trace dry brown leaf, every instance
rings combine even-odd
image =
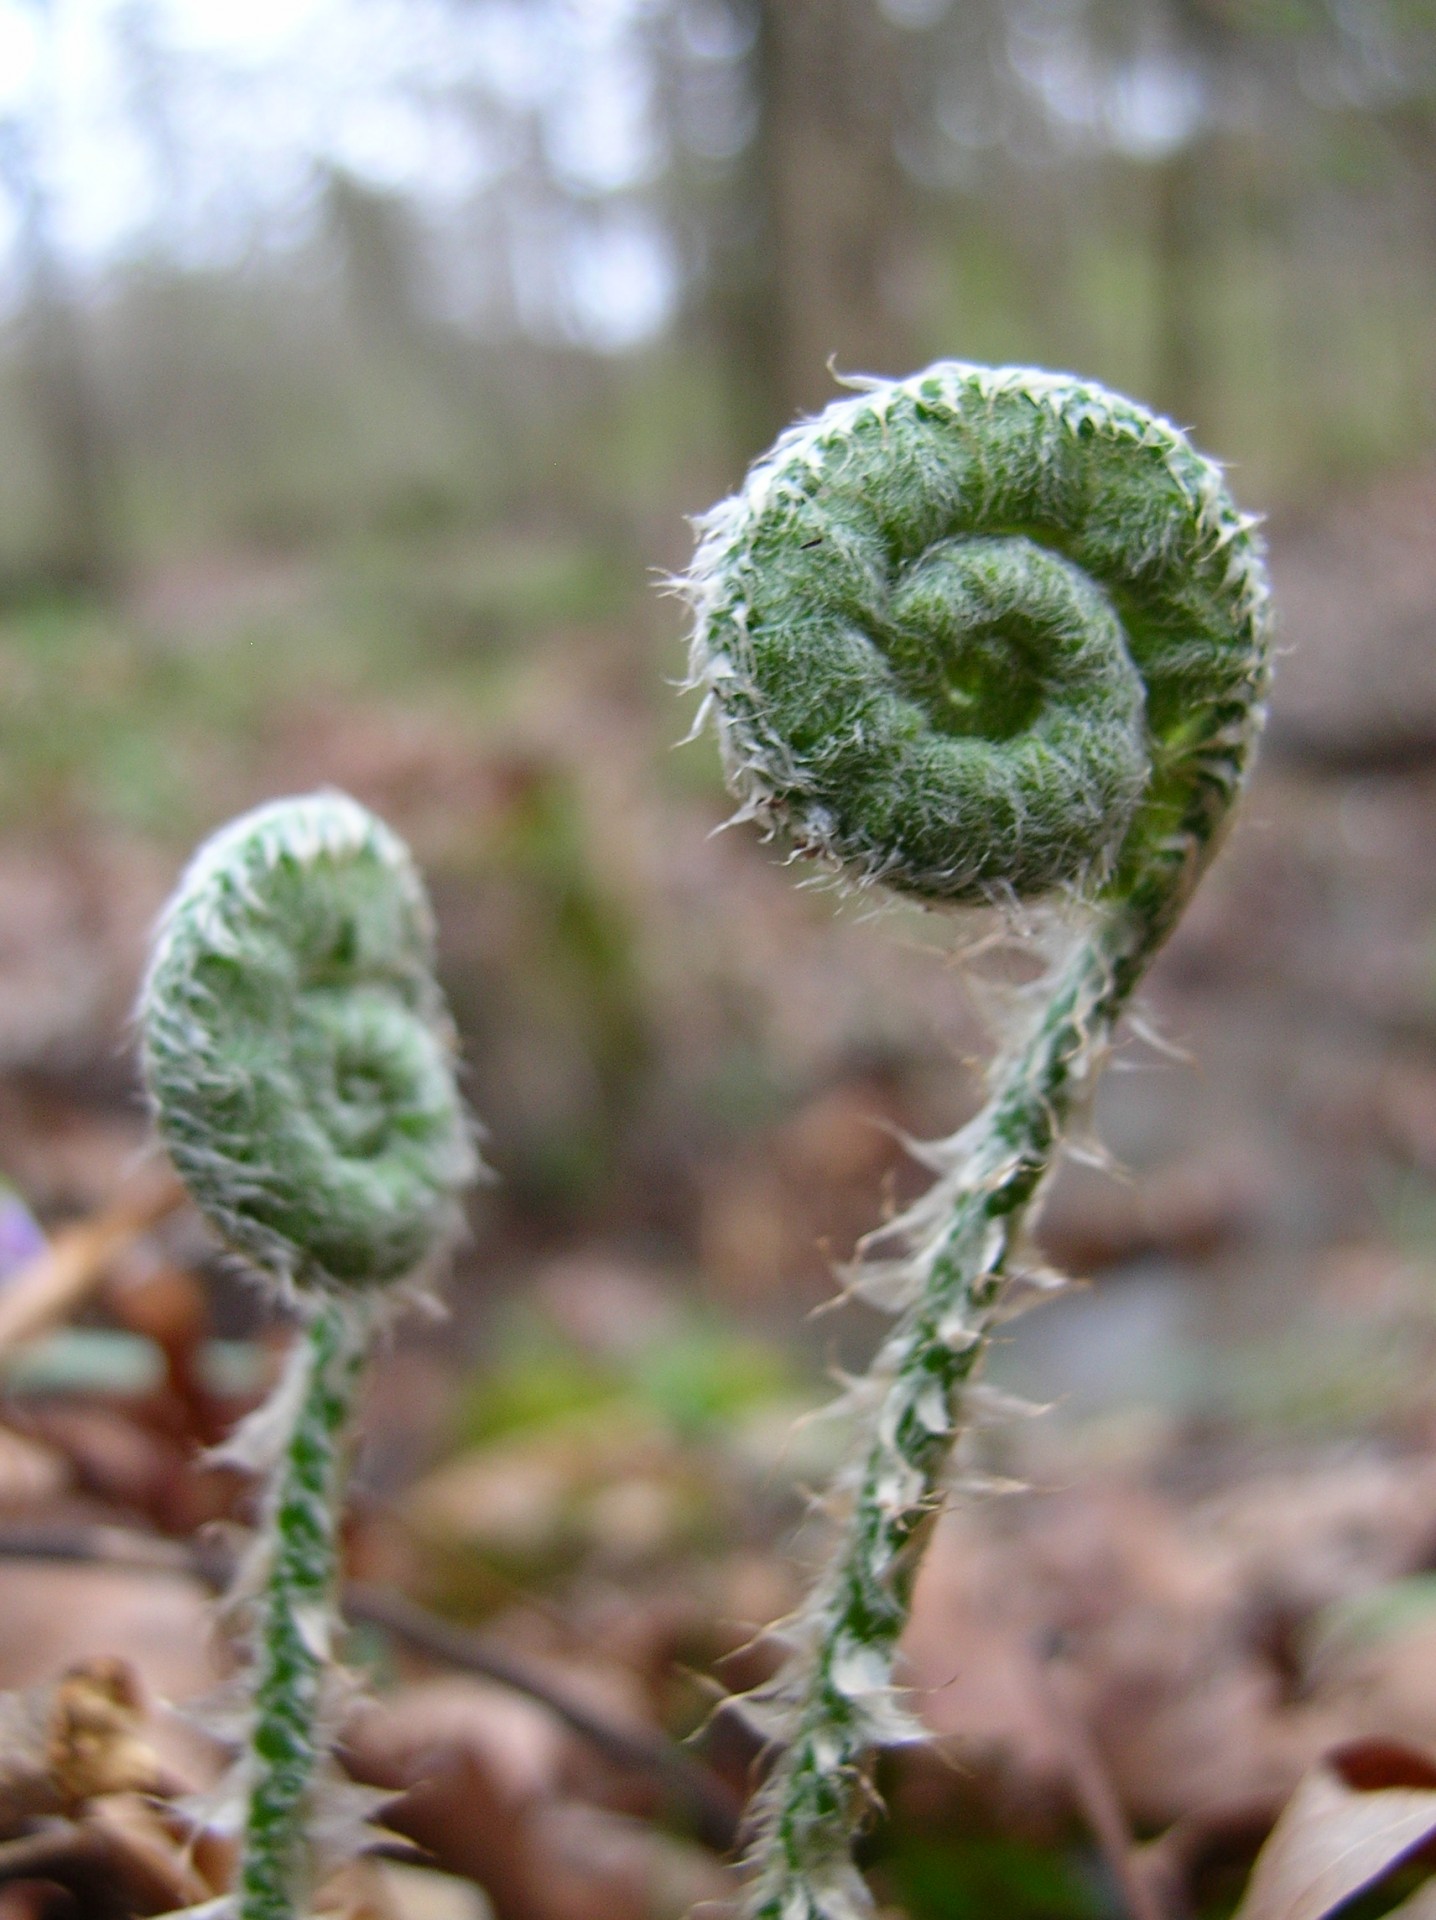
[[[13,1509],[37,1506],[55,1499],[69,1488],[71,1477],[70,1467],[62,1453],[37,1438],[20,1434],[11,1427],[0,1425],[0,1508]]]
[[[125,1659],[138,1670],[146,1694],[180,1702],[210,1691],[223,1676],[222,1655],[214,1640],[212,1603],[193,1582],[173,1575],[105,1565],[56,1565],[11,1561],[0,1564],[0,1687],[17,1688],[48,1684],[60,1672],[100,1656]]]
[[[698,1910],[722,1917],[731,1913],[736,1887],[730,1873],[705,1850],[600,1807],[571,1799],[550,1801],[534,1808],[528,1835],[530,1870],[528,1911],[533,1920],[680,1920]]]
[[[1436,1761],[1419,1751],[1370,1740],[1336,1749],[1301,1782],[1258,1856],[1245,1895],[1234,1920],[1321,1920],[1353,1895],[1372,1884],[1436,1833]]]
[[[499,1920],[678,1920],[699,1902],[724,1898],[731,1890],[723,1870],[706,1851],[574,1796],[584,1770],[584,1751],[551,1712],[487,1682],[448,1679],[417,1684],[361,1711],[345,1734],[345,1764],[358,1779],[404,1793],[385,1813],[385,1825],[422,1846],[447,1873],[476,1882],[487,1895]]]
[[[363,1783],[394,1789],[406,1796],[386,1812],[385,1824],[429,1851],[443,1868],[482,1884],[503,1920],[524,1920],[536,1912],[528,1831],[533,1809],[560,1793],[574,1742],[549,1710],[490,1683],[452,1679],[418,1684],[364,1708],[345,1730],[345,1765]]]
[[[71,1669],[53,1684],[18,1692],[0,1692],[0,1838],[21,1831],[35,1816],[78,1815],[100,1797],[121,1794],[161,1794],[176,1786],[153,1748],[138,1678],[122,1660],[96,1659]]]
[[[95,1797],[126,1793],[155,1794],[164,1790],[164,1772],[144,1733],[145,1708],[137,1675],[120,1659],[94,1659],[69,1670],[55,1686],[47,1723],[47,1755],[50,1773],[63,1806],[73,1812]]]
[[[311,1909],[316,1920],[403,1920],[373,1862],[361,1859],[350,1864],[331,1877],[314,1896]]]
[[[364,1863],[372,1880],[378,1882],[395,1920],[492,1920],[492,1908],[481,1890],[471,1882],[424,1868],[372,1860]]]
[[[188,1843],[188,1836],[159,1808],[137,1793],[116,1793],[94,1801],[83,1818],[82,1829],[103,1839],[117,1881],[136,1913],[161,1914],[209,1900],[221,1890],[197,1870]]]

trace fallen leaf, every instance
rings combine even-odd
[[[499,1687],[475,1681],[450,1679],[415,1684],[361,1711],[345,1732],[345,1765],[355,1777],[403,1793],[385,1812],[385,1825],[419,1844],[447,1874],[474,1881],[484,1890],[499,1920],[678,1920],[700,1903],[727,1898],[733,1890],[724,1869],[703,1848],[654,1831],[644,1823],[574,1797],[574,1788],[583,1784],[583,1750],[548,1710]]]
[[[136,1793],[117,1793],[96,1800],[84,1815],[83,1829],[103,1840],[118,1887],[137,1914],[160,1914],[207,1901],[221,1891],[197,1871],[189,1852],[188,1837],[161,1809]]]
[[[0,1425],[0,1509],[34,1507],[55,1499],[69,1488],[71,1477],[69,1464],[61,1452],[36,1438],[20,1434],[8,1426]]]
[[[47,1723],[47,1752],[50,1774],[66,1810],[74,1813],[91,1799],[114,1794],[158,1794],[164,1789],[163,1769],[144,1735],[144,1703],[137,1677],[122,1660],[97,1658],[72,1668],[55,1686]]]
[[[364,1862],[371,1876],[379,1881],[397,1920],[492,1920],[492,1908],[481,1890],[473,1883],[423,1868],[378,1861]]]
[[[47,1565],[15,1561],[0,1563],[0,1689],[53,1688],[57,1674],[97,1659],[122,1659],[135,1669],[145,1698],[179,1704],[211,1694],[225,1676],[224,1656],[213,1630],[213,1602],[191,1580],[103,1565]],[[213,1745],[171,1713],[150,1718],[145,1730],[164,1766],[196,1789],[211,1778],[216,1760]]]
[[[1436,1762],[1420,1752],[1384,1742],[1366,1741],[1336,1749],[1300,1783],[1256,1860],[1246,1892],[1234,1920],[1319,1920],[1371,1884],[1436,1833]]]

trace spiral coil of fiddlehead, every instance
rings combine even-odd
[[[180,884],[161,927],[142,998],[145,1074],[163,1138],[182,1176],[225,1240],[275,1279],[302,1285],[375,1285],[411,1273],[453,1226],[455,1197],[471,1178],[471,1135],[454,1085],[451,1035],[432,973],[432,930],[422,886],[408,852],[385,825],[344,795],[327,793],[267,805],[225,827],[201,849]]]
[[[1218,470],[1167,423],[1096,385],[1065,376],[946,362],[904,381],[872,384],[783,436],[734,496],[706,516],[686,590],[693,608],[693,681],[703,688],[740,806],[853,884],[880,883],[938,905],[1064,897],[1073,931],[1045,976],[1036,1014],[1010,1035],[990,1069],[987,1105],[965,1130],[929,1152],[939,1174],[930,1194],[879,1235],[855,1286],[900,1314],[855,1397],[867,1419],[837,1495],[847,1511],[834,1555],[786,1637],[794,1651],[760,1707],[760,1723],[784,1744],[758,1802],[751,1858],[753,1911],[767,1920],[849,1920],[872,1909],[850,1847],[868,1805],[864,1768],[875,1745],[913,1732],[892,1682],[926,1523],[940,1499],[990,1333],[1029,1262],[1024,1230],[1075,1105],[1089,1093],[1124,1005],[1205,867],[1243,778],[1260,725],[1269,675],[1269,597],[1254,523],[1234,507]]]
[[[238,1595],[253,1620],[252,1706],[236,1783],[244,1836],[233,1912],[242,1920],[295,1920],[327,1855],[316,1836],[343,1823],[331,1817],[342,1790],[326,1759],[333,1690],[330,1662],[344,1437],[369,1336],[389,1285],[415,1273],[453,1233],[460,1193],[477,1168],[470,1126],[455,1084],[453,1036],[432,971],[432,928],[423,886],[407,850],[382,822],[341,793],[323,793],[267,804],[218,832],[193,859],[162,921],[141,998],[144,1073],[161,1135],[192,1195],[226,1241],[292,1300],[304,1326],[284,1382],[229,1451],[270,1475],[253,1554]]]

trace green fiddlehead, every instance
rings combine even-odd
[[[342,794],[323,793],[264,806],[220,831],[197,853],[162,920],[141,1000],[144,1073],[161,1135],[193,1196],[227,1243],[270,1279],[295,1307],[304,1327],[285,1380],[234,1451],[271,1471],[253,1558],[241,1584],[254,1625],[251,1722],[240,1770],[243,1840],[234,1910],[241,1920],[295,1920],[322,1859],[330,1683],[330,1653],[345,1431],[369,1336],[391,1284],[414,1274],[453,1233],[460,1193],[476,1169],[470,1126],[454,1083],[453,1037],[432,972],[432,929],[422,884],[404,845],[376,818]]]
[[[933,904],[1062,898],[1069,930],[1031,1016],[993,1061],[985,1107],[962,1133],[932,1151],[939,1177],[929,1195],[875,1239],[880,1255],[857,1280],[900,1312],[857,1398],[867,1406],[866,1432],[840,1490],[846,1514],[835,1553],[791,1631],[792,1656],[764,1702],[763,1720],[784,1742],[756,1809],[751,1908],[765,1920],[849,1920],[872,1909],[850,1847],[867,1805],[865,1769],[872,1748],[904,1730],[892,1677],[920,1552],[990,1333],[1025,1262],[1024,1230],[1074,1108],[1090,1091],[1125,1003],[1203,872],[1242,781],[1260,726],[1269,673],[1268,591],[1253,523],[1234,508],[1219,471],[1167,423],[1100,387],[1065,376],[942,362],[904,382],[874,384],[782,437],[734,497],[707,515],[686,589],[694,610],[693,679],[704,688],[741,813],[785,828],[795,847],[857,885],[879,882]]]

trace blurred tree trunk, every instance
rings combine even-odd
[[[1181,426],[1206,432],[1219,368],[1214,367],[1213,290],[1223,223],[1216,167],[1215,140],[1207,121],[1210,100],[1223,92],[1223,83],[1240,65],[1242,49],[1220,10],[1223,0],[1167,0],[1175,59],[1200,91],[1198,125],[1155,169],[1155,404]]]
[[[40,566],[44,577],[53,584],[104,592],[116,584],[119,573],[119,547],[115,511],[113,439],[86,351],[82,308],[63,258],[45,173],[53,116],[54,19],[49,9],[42,14],[41,75],[26,115],[8,120],[0,131],[0,176],[10,192],[17,217],[17,256],[24,293],[22,363],[42,458],[48,468],[49,532]]]
[[[29,294],[25,319],[30,399],[49,473],[51,520],[42,569],[52,584],[102,592],[114,588],[121,572],[115,515],[114,464],[111,436],[85,352],[81,313],[59,264],[41,236],[26,238]]]
[[[1211,182],[1212,157],[1206,142],[1199,137],[1184,144],[1155,167],[1155,303],[1154,404],[1180,426],[1203,429],[1207,420],[1212,378],[1209,301],[1213,266],[1215,220]]]
[[[883,18],[872,0],[757,0],[757,28],[751,67],[757,112],[756,136],[742,164],[739,191],[747,197],[752,268],[738,296],[719,300],[747,448],[762,445],[798,413],[813,411],[834,395],[829,361],[841,372],[894,374],[908,371],[909,345],[896,291],[914,243],[910,185],[895,152],[902,116],[904,37]]]

